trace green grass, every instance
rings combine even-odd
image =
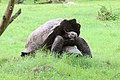
[[[120,19],[119,19],[115,21],[100,21],[96,19],[96,14],[100,7],[100,4],[104,5],[108,8],[111,6],[114,12],[118,13],[120,16],[120,4],[119,0],[111,1],[110,0],[104,1],[80,1],[78,0],[76,4],[71,5],[63,4],[57,4],[39,5],[35,5],[29,2],[31,4],[27,4],[27,0],[23,5],[15,5],[15,8],[14,13],[20,8],[22,8],[22,14],[11,24],[9,26],[0,38],[0,80],[119,80],[120,78],[120,35]],[[38,51],[35,58],[30,57],[22,58],[20,56],[20,52],[24,49],[25,43],[30,33],[42,24],[47,21],[51,19],[55,19],[56,18],[68,18],[66,19],[76,18],[78,22],[82,25],[81,30],[81,34],[80,36],[84,38],[88,43],[91,49],[93,56],[93,58],[91,59],[83,57],[77,58],[74,55],[70,57],[65,56],[60,59],[56,58],[52,56],[46,54],[51,52],[48,52]],[[3,3],[0,3],[0,21],[2,18],[2,16],[6,7],[7,3],[7,2],[3,1]],[[35,67],[39,67],[38,73],[33,71]],[[42,68],[45,67],[45,69]]]

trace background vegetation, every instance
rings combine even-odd
[[[96,19],[97,11],[99,11],[100,7],[99,5],[105,5],[109,10],[109,7],[112,7],[112,11],[120,16],[120,4],[119,0],[105,0],[107,1],[101,0],[95,0],[97,1],[89,0],[84,0],[86,1],[78,0],[70,0],[75,2],[75,4],[51,4],[39,5],[35,5],[29,0],[25,0],[24,4],[17,5],[16,3],[14,12],[15,11],[22,7],[22,14],[11,24],[9,26],[0,38],[0,80],[119,80],[120,78],[120,40],[120,35],[119,37],[120,31],[120,19],[118,19],[114,21],[101,21]],[[25,43],[30,33],[45,22],[52,19],[56,19],[54,18],[68,18],[66,19],[76,18],[78,22],[82,25],[81,30],[81,34],[80,36],[84,38],[89,44],[93,55],[93,59],[85,58],[76,58],[74,55],[70,57],[65,56],[60,59],[53,57],[55,56],[47,55],[51,52],[46,52],[38,51],[36,57],[34,58],[30,57],[22,58],[20,57],[20,53],[24,48]],[[0,21],[1,19],[7,4],[7,0],[2,1],[2,3],[0,3]]]

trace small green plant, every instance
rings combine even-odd
[[[119,18],[119,16],[117,14],[113,13],[112,9],[111,7],[109,11],[105,6],[101,6],[101,7],[97,14],[97,19],[104,21],[105,20],[115,20]]]

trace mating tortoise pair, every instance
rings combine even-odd
[[[51,20],[42,25],[37,29],[31,33],[29,37],[25,46],[25,49],[21,52],[21,56],[30,55],[30,54],[34,54],[36,50],[38,50],[44,47],[50,50],[56,54],[57,54],[57,53],[61,55],[63,52],[70,53],[75,53],[79,54],[83,56],[87,55],[91,57],[92,59],[92,55],[89,47],[87,43],[83,38],[79,37],[80,33],[81,24],[80,26],[80,24],[76,22],[76,19],[72,19],[68,20],[64,19],[53,19],[55,20]]]

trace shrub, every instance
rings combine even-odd
[[[105,6],[101,6],[101,7],[97,14],[97,19],[104,21],[105,20],[115,20],[119,18],[119,16],[117,14],[113,13],[112,9],[111,7],[109,11]]]

